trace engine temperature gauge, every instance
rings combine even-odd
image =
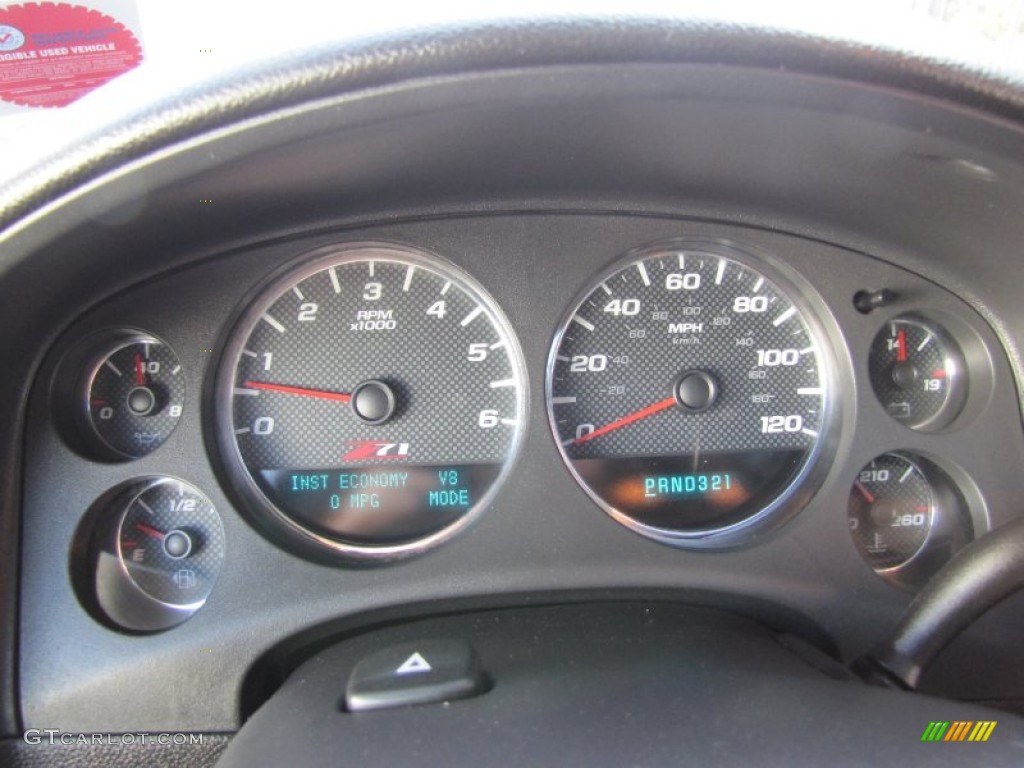
[[[916,586],[938,569],[970,536],[970,524],[965,513],[965,505],[949,477],[932,463],[921,457],[889,452],[874,459],[859,472],[850,493],[847,512],[850,531],[856,548],[867,563],[882,577],[902,586]]]
[[[877,334],[870,351],[869,364],[870,378],[877,397],[891,417],[914,429],[928,431],[944,428],[959,414],[965,399],[967,387],[967,375],[962,353],[953,338],[939,324],[917,317],[901,317],[891,321]]]

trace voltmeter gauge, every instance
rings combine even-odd
[[[941,429],[951,423],[962,409],[967,394],[967,373],[962,352],[950,334],[937,323],[918,317],[900,317],[889,322],[877,335],[870,350],[869,363],[870,378],[877,397],[891,417],[911,428],[924,431]]]
[[[149,334],[126,330],[106,336],[85,358],[85,363],[79,373],[77,416],[79,430],[89,452],[101,458],[120,460],[140,458],[154,451],[165,442],[179,422],[184,407],[185,385],[181,366],[175,353],[166,343]]]
[[[131,482],[102,501],[94,551],[94,575],[95,597],[104,615],[119,627],[137,631],[155,631],[170,628],[186,620],[204,605],[214,585],[224,557],[225,535],[219,514],[205,494],[190,484],[171,477],[146,477]]]
[[[948,476],[931,462],[919,456],[900,453],[887,453],[874,459],[860,470],[850,492],[847,516],[852,539],[860,555],[880,576],[902,586],[916,586],[937,570],[952,554],[970,538],[971,528],[962,497]]]

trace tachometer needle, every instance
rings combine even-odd
[[[135,378],[137,386],[145,386],[145,370],[142,355],[136,354],[135,359]]]
[[[242,384],[246,388],[303,396],[347,403],[351,400],[351,394],[277,384],[247,380]]]
[[[588,441],[655,414],[676,405],[676,400],[674,396],[639,410],[574,439],[571,444],[580,444]]]

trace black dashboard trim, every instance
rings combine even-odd
[[[831,41],[795,32],[687,21],[634,20],[558,21],[421,31],[403,37],[350,44],[340,56],[336,49],[324,49],[269,63],[243,84],[234,77],[203,85],[170,100],[142,108],[108,130],[96,133],[12,183],[0,198],[1,241],[0,274],[7,295],[40,289],[42,282],[28,267],[29,259],[46,246],[61,224],[60,205],[89,188],[95,212],[105,210],[101,179],[136,161],[149,159],[180,142],[221,128],[229,132],[246,120],[347,90],[359,91],[430,74],[437,75],[514,66],[544,67],[556,63],[637,61],[638,51],[650,61],[699,62],[831,76],[907,93],[915,91],[972,111],[978,123],[999,124],[1018,136],[1024,115],[1024,90],[1018,78],[974,70],[936,57],[875,49],[865,43]],[[17,627],[18,553],[22,439],[24,405],[42,353],[69,316],[85,308],[68,303],[68,315],[42,332],[36,324],[12,322],[0,348],[3,358],[12,362],[0,391],[7,406],[0,414],[0,490],[0,538],[4,543],[0,620],[5,628]],[[15,632],[4,632],[0,654],[0,733],[13,734],[19,730]],[[1019,355],[1010,344],[1010,354],[1019,371]],[[975,305],[996,321],[981,299]],[[1013,334],[996,324],[1004,340]]]

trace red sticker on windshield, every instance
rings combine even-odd
[[[42,3],[0,7],[0,100],[29,107],[63,107],[142,63],[142,49],[135,35],[112,17],[93,9],[62,3]]]

